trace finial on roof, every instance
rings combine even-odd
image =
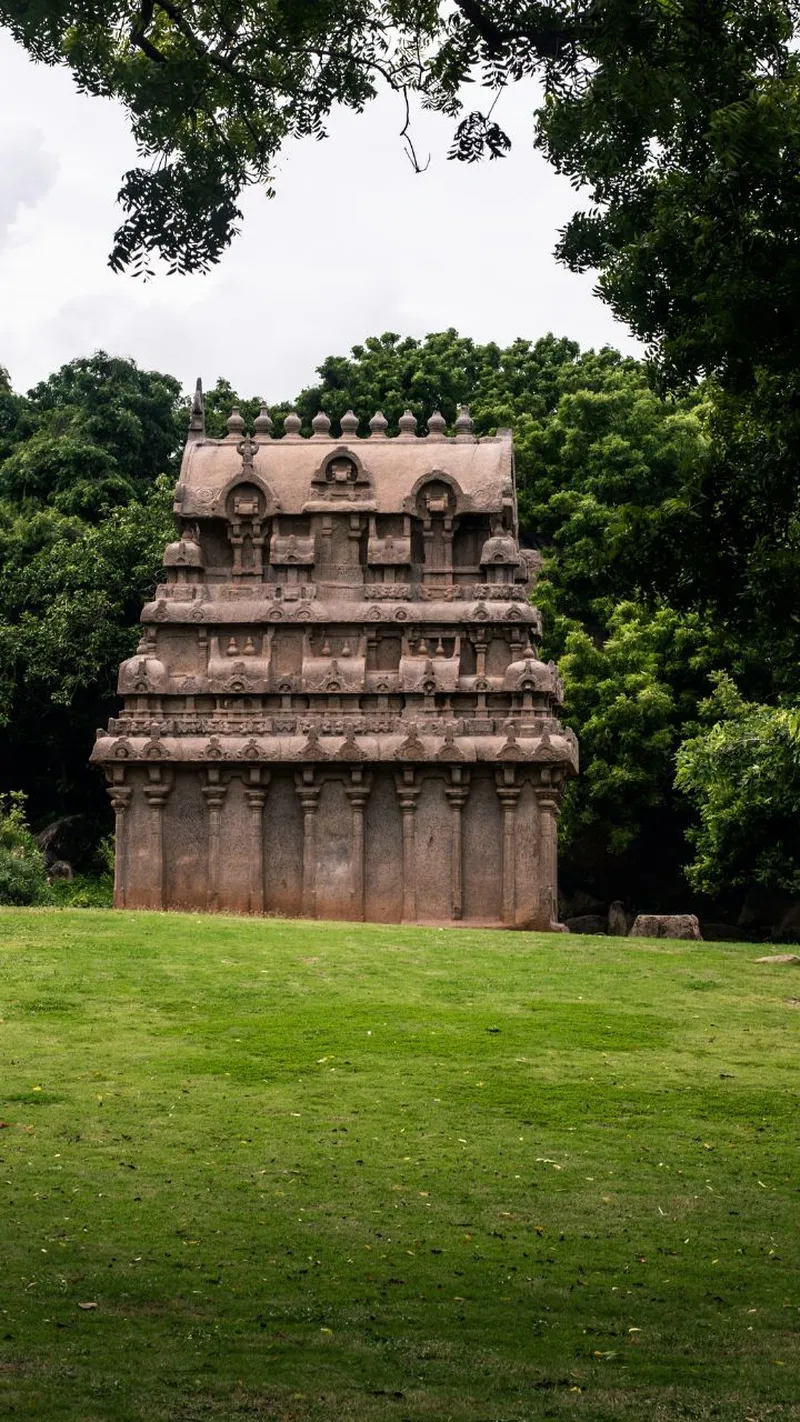
[[[243,436],[246,427],[245,422],[240,413],[238,407],[234,407],[226,423],[228,438],[238,440]]]
[[[369,422],[370,429],[372,438],[386,438],[386,433],[388,426],[388,422],[381,410],[377,411]]]
[[[446,421],[438,409],[431,414],[427,422],[428,438],[434,440],[440,440],[445,437]]]
[[[416,433],[417,423],[416,418],[410,410],[406,409],[398,422],[400,437],[407,438],[414,438]]]
[[[359,422],[352,409],[349,409],[341,418],[340,424],[342,439],[356,438]]]
[[[469,408],[465,405],[461,405],[455,424],[456,438],[462,440],[473,440],[473,435],[474,425],[469,413]]]
[[[261,435],[267,438],[271,438],[273,427],[273,422],[268,410],[266,403],[262,400],[259,413],[256,417],[254,423],[254,430],[256,434]]]
[[[204,405],[203,398],[202,381],[198,377],[192,402],[190,415],[189,430],[201,434],[205,433]]]
[[[284,429],[286,438],[299,438],[302,423],[300,418],[296,412],[291,412],[284,419]]]
[[[324,411],[320,410],[314,417],[312,421],[313,438],[327,438],[330,436],[331,422],[329,417]]]

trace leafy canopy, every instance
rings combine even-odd
[[[204,270],[218,260],[238,228],[242,189],[257,182],[271,191],[277,156],[289,137],[321,136],[336,104],[361,112],[382,85],[451,117],[456,125],[452,156],[467,162],[504,155],[511,143],[491,107],[467,111],[466,100],[478,79],[496,97],[505,87],[531,75],[541,83],[543,99],[535,118],[535,141],[559,171],[588,192],[593,207],[575,215],[561,236],[559,254],[573,269],[597,268],[600,292],[656,353],[668,378],[680,379],[710,370],[746,385],[757,368],[795,365],[799,277],[796,155],[800,130],[800,69],[797,56],[798,0],[412,0],[276,0],[269,4],[229,0],[0,0],[0,21],[37,61],[69,65],[82,91],[117,98],[125,106],[143,163],[125,175],[119,197],[125,215],[109,259],[116,270],[146,271],[157,254],[175,271]],[[403,129],[413,162],[413,122]]]

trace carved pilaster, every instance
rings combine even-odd
[[[245,792],[250,815],[250,867],[249,912],[253,914],[264,913],[264,891],[263,814],[270,774],[268,770],[253,766],[245,783]]]
[[[540,770],[537,782],[534,787],[538,806],[539,852],[539,912],[543,927],[558,927],[557,829],[562,793],[561,779],[557,770],[544,766]]]
[[[415,812],[421,788],[417,781],[413,767],[407,764],[396,778],[396,789],[402,815],[403,857],[403,922],[416,922],[416,835]]]
[[[316,827],[318,805],[321,786],[316,780],[316,773],[313,767],[307,766],[296,773],[296,789],[304,813],[303,858],[302,899],[302,915],[308,919],[316,916],[316,870],[317,860]]]
[[[163,815],[165,803],[172,786],[161,766],[148,765],[148,780],[142,789],[149,808],[150,817],[148,855],[151,868],[151,907],[159,909],[164,908],[164,856]]]
[[[372,775],[358,767],[352,767],[350,784],[345,786],[345,791],[352,810],[352,915],[354,920],[359,921],[364,919],[364,809],[370,793],[372,782]]]
[[[115,815],[114,905],[117,908],[126,908],[126,888],[128,873],[127,861],[128,853],[128,837],[127,814],[132,796],[132,788],[124,783],[126,773],[124,767],[114,766],[107,771],[107,790]]]
[[[459,921],[463,916],[463,859],[462,836],[462,812],[469,793],[469,771],[459,766],[452,766],[450,770],[451,782],[444,790],[452,811],[451,836],[451,890],[452,918]]]
[[[221,857],[220,832],[222,807],[227,791],[227,785],[221,781],[219,766],[208,766],[206,773],[207,783],[202,788],[208,811],[208,861],[207,906],[210,911],[217,911],[219,904]]]
[[[504,924],[513,924],[516,916],[516,812],[521,788],[515,784],[516,773],[513,765],[505,765],[496,771],[496,786],[503,813],[502,858],[502,884],[501,917]]]

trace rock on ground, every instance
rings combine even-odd
[[[639,914],[630,931],[630,936],[637,937],[702,940],[702,937],[697,916],[688,914],[664,915],[653,915]]]
[[[622,901],[616,900],[611,903],[608,910],[607,923],[607,931],[609,935],[623,937],[628,935],[631,924]]]
[[[570,933],[589,935],[605,935],[607,931],[607,920],[605,916],[589,914],[566,918],[566,926]]]

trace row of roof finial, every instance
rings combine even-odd
[[[199,379],[192,404],[189,431],[202,435],[205,431],[205,423],[202,386]],[[461,405],[454,426],[456,440],[474,441],[474,425],[467,406]],[[259,414],[255,418],[253,427],[255,435],[268,439],[273,437],[274,424],[266,404],[262,402]],[[350,408],[340,419],[341,439],[345,441],[358,438],[359,419]],[[417,419],[408,408],[398,421],[398,439],[417,439]],[[446,421],[437,409],[427,420],[427,439],[446,440]],[[323,411],[319,411],[312,421],[312,439],[331,439],[331,418]],[[227,437],[239,441],[246,432],[245,422],[236,406],[226,422]],[[283,421],[284,439],[301,440],[302,421],[296,412],[290,412]],[[388,422],[382,412],[378,411],[369,422],[370,439],[387,439]]]

